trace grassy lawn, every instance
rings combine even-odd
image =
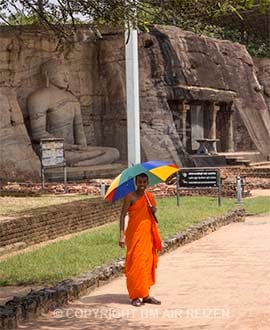
[[[21,213],[25,212],[29,210],[34,210],[38,208],[67,203],[74,201],[86,199],[93,198],[93,196],[87,195],[43,195],[36,197],[0,197],[0,215],[14,215],[17,213]]]
[[[242,205],[245,210],[246,210],[246,214],[253,214],[266,213],[270,213],[270,196],[268,197],[259,197],[247,199],[244,200]]]
[[[165,198],[158,201],[158,211],[157,215],[159,220],[159,229],[163,240],[174,234],[189,227],[190,225],[195,224],[209,217],[226,213],[227,211],[236,207],[235,201],[231,199],[222,199],[222,204],[220,208],[217,202],[217,198],[200,196],[195,196],[193,197],[180,197],[180,205],[178,208],[176,205],[176,198]]]
[[[114,223],[101,228],[98,228],[86,233],[75,236],[65,241],[60,241],[34,251],[21,254],[9,258],[4,261],[0,262],[0,285],[24,284],[29,283],[55,283],[61,280],[66,279],[92,269],[93,267],[104,264],[124,255],[125,250],[118,247],[118,224]],[[180,200],[180,207],[176,207],[176,198],[170,198],[160,199],[157,201],[158,207],[158,214],[160,232],[163,239],[180,231],[211,216],[227,213],[227,211],[236,207],[235,200],[222,198],[222,207],[218,207],[216,198],[206,197],[182,197]],[[244,206],[249,210],[255,210],[258,212],[265,212],[269,204],[270,198],[260,197],[244,201]]]

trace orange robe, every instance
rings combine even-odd
[[[157,226],[147,202],[145,195],[144,195],[128,208],[129,222],[125,233],[126,239],[126,246],[127,250],[126,252],[125,269],[126,281],[130,299],[141,298],[148,296],[150,287],[155,283],[155,271],[158,261],[157,250],[161,250],[161,242]],[[152,194],[148,192],[146,192],[152,205],[155,206],[156,204]]]

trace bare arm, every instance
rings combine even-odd
[[[122,208],[122,209],[120,217],[120,226],[119,224],[120,233],[119,246],[123,248],[125,245],[125,236],[124,232],[125,226],[125,217],[126,215],[132,199],[130,194],[129,194],[125,197],[124,202]]]

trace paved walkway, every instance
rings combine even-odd
[[[160,257],[157,274],[157,283],[152,289],[152,295],[162,300],[162,306],[145,305],[138,308],[130,306],[126,291],[125,280],[123,276],[98,289],[76,301],[64,308],[43,316],[33,323],[25,324],[19,328],[28,330],[53,329],[61,330],[112,329],[153,329],[157,330],[168,329],[195,330],[199,329],[224,330],[269,330],[270,325],[270,215],[249,217],[245,223],[237,223],[226,226],[211,234],[201,239]]]

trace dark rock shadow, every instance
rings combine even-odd
[[[125,304],[130,304],[130,300],[126,294],[101,294],[103,295],[89,296],[83,297],[78,300],[82,303],[89,304],[108,304],[112,303]]]

